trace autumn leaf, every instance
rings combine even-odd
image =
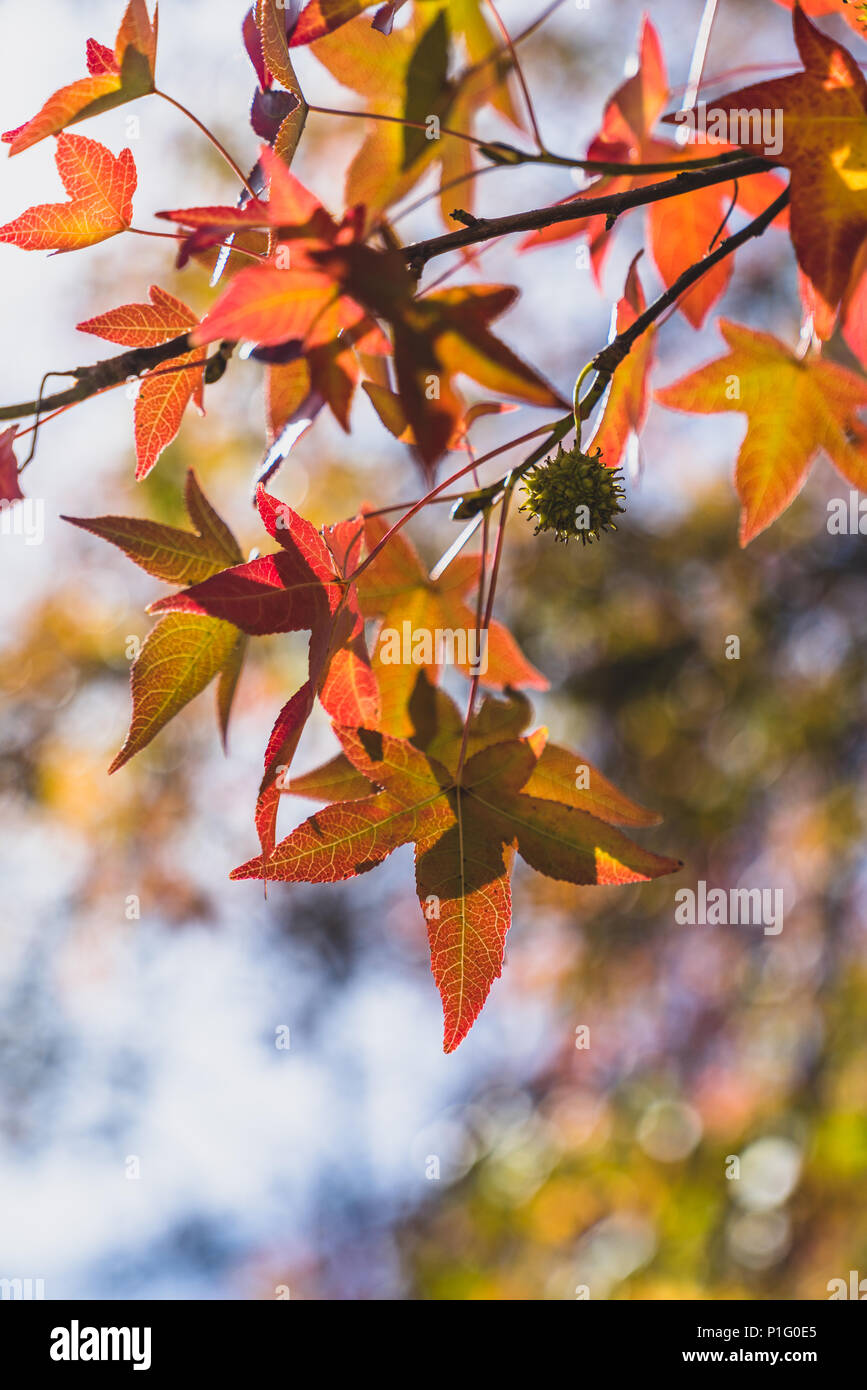
[[[615,469],[621,461],[630,440],[640,435],[648,409],[648,379],[654,360],[654,343],[656,330],[652,327],[639,338],[628,355],[615,372],[599,426],[592,440],[592,446],[601,450],[603,463]],[[615,330],[617,334],[625,332],[646,308],[646,302],[638,274],[636,257],[630,266],[623,296],[616,307]]]
[[[201,348],[163,362],[156,370],[143,378],[135,403],[136,478],[140,480],[148,474],[162,452],[177,435],[186,406],[192,399],[200,413],[204,413],[203,400],[205,349]],[[150,302],[127,304],[78,324],[78,329],[127,347],[148,347],[157,345],[189,332],[198,322],[197,317],[184,303],[154,284],[149,290]]]
[[[646,827],[658,824],[662,818],[627,797],[584,756],[547,741],[547,730],[541,728],[528,738],[538,758],[524,791],[529,795],[575,807],[611,825]],[[419,670],[408,706],[405,728],[409,742],[456,773],[464,738],[464,717],[452,699],[441,689],[432,684],[428,671]],[[466,744],[467,756],[524,734],[532,720],[533,710],[525,695],[508,689],[504,696],[486,695],[470,722]],[[356,801],[370,794],[373,788],[343,752],[320,767],[291,779],[282,789],[286,794],[322,802]]]
[[[157,217],[195,229],[206,228],[216,233],[225,234],[242,229],[271,228],[278,230],[285,241],[296,240],[321,245],[333,244],[345,230],[349,223],[338,225],[315,195],[292,174],[284,159],[267,145],[262,145],[259,152],[259,162],[269,190],[268,199],[248,199],[243,205],[229,206],[217,205],[168,210],[157,213]]]
[[[588,147],[587,159],[620,163],[683,163],[709,154],[706,146],[685,146],[656,137],[653,132],[669,100],[668,78],[659,35],[646,15],[640,33],[637,71],[620,86],[607,102],[600,130]],[[736,189],[734,183],[715,185],[675,198],[657,201],[647,208],[647,245],[664,284],[669,287],[684,271],[707,254],[728,213],[736,205],[754,216],[770,205],[783,189],[778,177],[768,172],[741,180]],[[595,216],[578,223],[562,223],[529,235],[521,244],[526,249],[580,236],[586,238],[593,270],[598,282],[611,242],[611,230],[604,216]],[[726,290],[733,271],[733,257],[728,257],[709,270],[678,302],[678,308],[695,328],[701,327],[710,309]],[[578,201],[585,197],[620,193],[664,181],[666,173],[603,176],[565,202]],[[723,154],[729,147],[715,144],[713,154]]]
[[[317,812],[278,844],[267,860],[257,856],[235,870],[231,877],[314,882],[338,881],[371,869],[402,844],[415,843],[417,892],[428,930],[433,974],[444,1006],[444,1051],[453,1051],[468,1033],[501,969],[511,910],[509,878],[514,849],[537,871],[577,884],[622,884],[643,881],[676,871],[680,864],[640,848],[617,829],[575,806],[526,792],[538,760],[537,746],[526,738],[508,738],[490,744],[467,758],[460,775],[411,743],[370,729],[334,726],[347,761],[372,789],[361,799],[335,802]]]
[[[92,39],[87,43],[87,64],[89,75],[59,90],[51,96],[36,116],[21,126],[3,134],[2,140],[10,145],[10,155],[14,155],[73,124],[154,91],[154,72],[157,37],[157,8],[151,22],[145,0],[129,0],[112,50]]]
[[[360,311],[342,302],[332,276],[314,259],[315,253],[356,237],[361,229],[358,218],[351,211],[339,225],[310,191],[293,176],[279,156],[263,146],[259,156],[269,181],[269,201],[251,200],[242,208],[208,207],[172,210],[159,215],[218,237],[241,228],[273,228],[280,238],[270,261],[240,271],[202,322],[194,337],[200,343],[241,336],[264,346],[276,346],[294,340],[311,347],[327,343],[361,317]]]
[[[470,136],[477,113],[489,104],[517,125],[518,119],[507,89],[512,60],[489,29],[478,0],[432,0],[419,7],[408,24],[389,33],[362,16],[322,31],[322,37],[314,38],[311,51],[337,81],[363,98],[371,111],[390,119],[372,121],[370,131],[347,171],[345,199],[348,206],[363,204],[370,227],[384,210],[405,196],[430,166],[439,163],[442,216],[448,227],[455,200],[454,180],[466,178],[473,168],[474,143],[442,130],[437,139],[432,121]],[[455,37],[463,40],[472,65],[453,79],[449,75],[450,53]],[[470,179],[461,186],[461,206],[473,208],[473,183]],[[305,25],[306,10],[293,34],[293,44],[309,41],[300,37],[313,30]]]
[[[308,254],[356,237],[360,223],[353,210],[338,225],[314,194],[290,173],[284,161],[266,146],[260,150],[260,163],[269,183],[269,199],[249,201],[241,208],[209,207],[170,210],[157,215],[190,228],[196,237],[204,232],[217,239],[240,230],[272,228],[279,239],[274,258],[268,265],[243,270],[203,322],[200,335],[210,340],[230,331],[258,341],[257,356],[268,363],[266,394],[269,442],[273,444],[287,425],[302,421],[301,433],[327,403],[344,430],[348,430],[350,409],[359,374],[356,352],[389,353],[391,345],[376,325],[340,297],[335,286]],[[316,331],[312,342],[303,341],[312,327]],[[276,304],[271,293],[276,286],[278,294]]]
[[[401,255],[354,243],[311,253],[313,259],[331,272],[346,296],[376,318],[392,325],[395,367],[400,403],[426,469],[430,471],[452,441],[466,410],[453,379],[463,373],[488,390],[538,406],[569,406],[539,374],[490,331],[489,325],[515,303],[519,293],[511,287],[495,285],[464,285],[415,297],[415,285]]]
[[[17,433],[17,426],[13,425],[0,433],[0,504],[10,504],[24,498],[19,479],[18,462],[12,445]]]
[[[282,545],[279,551],[222,569],[179,593],[152,605],[152,612],[182,611],[206,614],[230,621],[252,636],[318,629],[341,607],[343,588],[324,540],[310,523],[260,487],[257,494],[260,516],[270,535]]]
[[[747,430],[736,464],[736,488],[742,504],[740,537],[743,547],[764,530],[788,507],[805,482],[808,470],[820,448],[852,486],[867,492],[867,433],[856,412],[867,405],[867,380],[839,366],[818,358],[807,360],[797,357],[774,336],[720,319],[719,329],[731,351],[655,394],[655,398],[667,407],[689,412],[710,413],[733,411],[747,414]]]
[[[309,678],[284,706],[277,718],[266,752],[265,774],[259,794],[256,818],[264,854],[273,843],[279,790],[275,783],[291,760],[316,696],[332,718],[359,724],[379,721],[379,691],[364,642],[363,620],[354,591],[325,539],[310,523],[259,486],[257,497],[260,515],[269,535],[281,545],[281,550],[225,569],[151,606],[151,613],[182,613],[227,621],[249,635],[310,631]],[[361,520],[354,525],[360,533]]]
[[[229,624],[190,614],[169,614],[158,622],[148,635],[132,668],[131,683],[133,712],[129,730],[123,746],[109,768],[110,773],[115,772],[145,747],[176,714],[230,664],[234,671],[241,634]],[[221,709],[221,722],[225,730],[226,719]]]
[[[243,559],[234,535],[206,500],[193,471],[189,469],[186,480],[185,499],[187,513],[194,527],[192,531],[141,518],[116,516],[85,518],[64,517],[63,519],[114,544],[141,568],[154,577],[171,584],[195,584]]]
[[[130,226],[132,214],[132,198],[137,182],[135,163],[129,148],[116,157],[103,144],[81,136],[62,133],[57,138],[56,164],[61,180],[69,198],[69,202],[34,206],[0,229],[0,241],[14,244],[26,250],[48,250],[67,251],[94,244],[125,230]]]
[[[784,143],[778,159],[791,170],[791,236],[800,267],[810,281],[816,297],[816,330],[820,337],[829,337],[849,279],[852,263],[867,234],[867,82],[853,56],[839,43],[823,34],[798,7],[793,14],[794,33],[804,72],[752,85],[714,100],[714,109],[728,115],[736,111],[780,111]],[[764,138],[751,121],[747,131],[739,120],[739,145],[762,153]]]
[[[261,95],[266,96],[281,96],[273,92],[272,85],[274,77],[294,100],[291,106],[284,100],[280,105],[283,115],[271,141],[278,155],[290,164],[303,131],[307,114],[307,106],[289,53],[288,39],[301,5],[301,0],[257,0],[252,13],[259,44],[259,55],[248,46],[259,76]],[[253,112],[257,109],[254,99]]]
[[[222,737],[225,744],[232,703],[246,649],[246,639],[235,625],[203,614],[171,613],[161,617],[146,639],[133,666],[131,677],[133,713],[128,736],[108,771],[115,772],[153,739],[171,718],[218,676],[217,707]],[[188,471],[185,490],[186,507],[193,531],[138,518],[115,516],[63,519],[114,544],[150,575],[172,584],[202,580],[243,559],[235,537],[204,496],[193,471]],[[148,305],[125,308],[147,309]]]
[[[480,677],[482,686],[501,688],[508,686],[547,689],[547,681],[525,658],[507,628],[493,620],[484,647],[477,633],[477,615],[466,599],[478,586],[481,556],[459,554],[438,581],[429,581],[417,553],[402,531],[394,535],[357,581],[358,599],[365,617],[381,618],[377,641],[373,644],[373,665],[380,685],[383,727],[391,733],[405,735],[411,730],[409,701],[421,666],[436,680],[439,676],[434,643],[417,642],[415,637],[446,632],[465,635],[465,650],[456,664],[466,677],[473,676],[472,654],[484,653],[488,665]],[[369,553],[383,540],[390,527],[380,516],[365,517],[365,534]],[[409,653],[416,653],[419,660],[405,660]],[[460,657],[460,644],[456,644],[455,655]],[[394,660],[393,646],[401,659]]]
[[[292,47],[308,44],[340,27],[376,4],[381,4],[381,0],[310,0],[301,13],[291,36]],[[398,4],[382,5],[382,8],[396,11]]]

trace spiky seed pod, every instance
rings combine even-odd
[[[601,460],[601,449],[592,455],[585,454],[577,446],[565,452],[561,443],[557,454],[536,465],[522,480],[527,496],[520,509],[536,519],[535,535],[543,531],[554,531],[556,540],[567,542],[571,538],[580,538],[583,544],[598,538],[605,529],[615,530],[614,518],[625,510],[621,503],[624,498],[621,472],[606,467]]]

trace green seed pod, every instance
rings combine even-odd
[[[601,449],[593,455],[584,454],[577,446],[565,452],[561,444],[556,455],[535,466],[522,480],[527,497],[520,509],[536,519],[535,534],[545,531],[554,531],[556,540],[567,542],[571,538],[580,538],[583,544],[598,538],[605,529],[615,530],[614,517],[624,511],[622,477],[619,471],[607,468],[601,461]]]

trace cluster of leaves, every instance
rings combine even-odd
[[[519,477],[528,474],[535,514],[554,517],[565,535],[580,479],[563,476],[571,459],[587,471],[580,426],[604,396],[591,456],[613,471],[646,418],[661,315],[673,303],[697,329],[727,287],[739,239],[717,245],[730,217],[745,213],[756,236],[771,223],[790,232],[810,327],[806,354],[749,327],[720,321],[730,353],[655,394],[674,410],[746,412],[748,427],[736,472],[745,545],[790,505],[820,448],[858,488],[866,477],[867,436],[856,412],[867,403],[865,376],[827,357],[838,338],[867,363],[867,83],[852,55],[807,18],[843,5],[795,5],[792,23],[804,70],[715,99],[716,111],[780,110],[785,124],[782,151],[771,159],[758,132],[741,130],[737,146],[681,145],[655,131],[671,100],[660,40],[649,19],[641,27],[638,70],[611,96],[584,162],[550,155],[528,107],[536,152],[474,137],[475,116],[490,107],[525,141],[529,132],[516,98],[517,50],[485,1],[257,0],[243,24],[243,39],[257,78],[250,123],[263,144],[248,176],[226,155],[243,186],[235,204],[173,208],[157,215],[177,229],[178,265],[206,266],[221,289],[203,317],[157,285],[149,301],[107,309],[78,327],[121,346],[141,385],[135,407],[136,476],[143,479],[178,432],[188,402],[202,409],[204,384],[218,380],[238,342],[266,368],[267,452],[257,496],[260,519],[277,550],[248,560],[190,472],[185,495],[191,530],[124,516],[68,519],[118,546],[148,573],[178,589],[151,606],[158,620],[132,670],[132,726],[114,768],[142,749],[177,711],[215,678],[224,737],[249,637],[309,631],[308,677],[281,709],[268,741],[255,818],[261,849],[233,877],[316,882],[350,877],[377,865],[398,845],[415,844],[417,885],[444,1007],[447,1051],[465,1037],[501,967],[510,911],[509,875],[515,851],[540,872],[571,883],[626,884],[673,872],[678,862],[641,849],[616,828],[653,822],[579,755],[548,744],[520,690],[546,684],[492,614],[507,508]],[[525,248],[581,234],[600,277],[619,213],[647,203],[647,243],[665,293],[649,307],[633,261],[617,310],[615,341],[593,362],[597,378],[587,397],[568,400],[491,329],[517,296],[509,285],[478,283],[418,288],[429,255],[474,244],[496,237],[498,225],[461,212],[468,234],[460,244],[401,246],[392,211],[436,164],[446,224],[457,184],[465,204],[479,168],[532,161],[582,165],[595,178],[562,205],[527,219]],[[123,102],[154,94],[157,24],[143,0],[129,0],[113,49],[89,40],[86,77],[55,93],[32,119],[4,136],[13,155],[52,135],[67,202],[34,206],[0,229],[0,240],[31,250],[71,251],[132,229],[135,161],[66,128]],[[430,491],[390,528],[373,507],[319,531],[264,486],[325,406],[346,431],[359,384],[389,433],[409,445]],[[401,527],[447,485],[433,483],[448,451],[469,450],[467,435],[478,415],[505,408],[487,394],[563,414],[541,431],[547,442],[501,481],[479,491],[457,514],[485,521],[481,555],[456,554],[429,579]],[[367,133],[348,169],[343,214],[334,217],[289,168],[312,107],[299,86],[291,54],[302,45],[365,103]],[[391,665],[377,651],[377,631],[403,626],[474,633],[487,641],[487,670],[463,669],[471,685],[465,717],[442,691],[435,657]],[[343,752],[326,767],[299,780],[286,775],[316,700],[331,718]],[[279,843],[276,817],[284,791],[330,803]],[[591,479],[598,533],[620,508],[617,476]],[[0,441],[0,478],[7,501],[21,496],[11,430]],[[540,460],[574,428],[575,444],[546,468]],[[501,509],[495,559],[488,556],[489,521]],[[473,381],[485,396],[469,404],[457,378]]]

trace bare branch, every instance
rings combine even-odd
[[[774,165],[762,156],[749,156],[716,166],[679,174],[662,182],[616,194],[589,198],[580,196],[566,203],[526,211],[495,218],[479,219],[461,230],[405,246],[403,253],[412,270],[419,274],[427,263],[436,256],[505,235],[539,229],[565,222],[585,220],[591,216],[606,215],[612,224],[620,214],[633,208],[684,195],[714,185],[766,171]]]

